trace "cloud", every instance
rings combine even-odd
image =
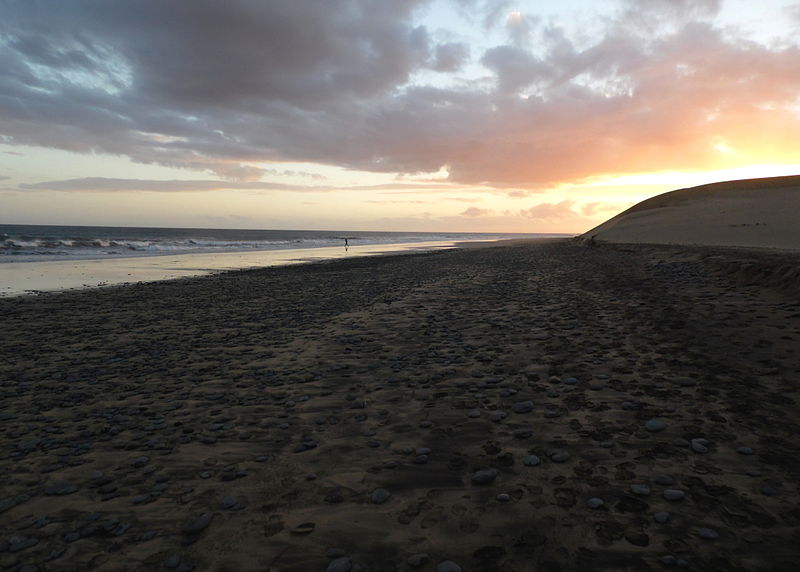
[[[620,210],[619,205],[601,202],[591,202],[583,205],[580,210],[582,214],[587,216],[591,216],[603,211],[607,211]]]
[[[63,180],[44,181],[36,183],[19,184],[19,189],[29,191],[99,192],[123,192],[140,191],[163,192],[194,192],[228,190],[319,192],[327,192],[337,190],[368,191],[418,191],[428,193],[435,191],[431,184],[421,183],[393,183],[345,186],[318,185],[303,185],[264,181],[220,180],[159,180],[89,177]]]
[[[201,180],[160,180],[122,179],[98,177],[83,178],[42,182],[19,185],[19,189],[33,191],[97,192],[120,192],[141,191],[164,192],[187,192],[229,190],[233,189],[248,190],[320,190],[314,187],[264,182]]]
[[[514,198],[523,198],[529,196],[530,192],[521,190],[512,190],[507,192],[507,196]]]
[[[459,216],[475,217],[484,216],[489,214],[492,212],[488,209],[486,209],[475,207],[470,207],[465,210],[461,212]]]
[[[626,0],[620,9],[597,20],[592,35],[573,36],[555,24],[516,24],[508,42],[473,54],[485,77],[460,76],[469,57],[462,42],[435,45],[428,30],[417,23],[416,14],[425,1],[315,0],[292,2],[247,0],[174,2],[155,0],[90,1],[7,0],[0,29],[0,139],[6,144],[29,144],[81,152],[126,155],[134,160],[212,173],[236,183],[254,183],[271,173],[251,164],[273,161],[315,162],[362,170],[395,173],[437,172],[446,165],[450,182],[506,188],[537,187],[607,173],[619,174],[655,170],[699,170],[732,166],[725,161],[800,162],[798,99],[800,95],[800,49],[794,37],[767,47],[718,24],[719,0]],[[476,25],[492,28],[508,23],[510,2],[464,0],[458,3],[466,13],[474,9]],[[418,74],[432,68],[454,80],[426,84]],[[717,143],[723,139],[732,153],[722,154]]]
[[[800,4],[795,5],[789,5],[784,8],[785,13],[797,24],[795,25],[800,25]]]
[[[459,70],[468,61],[470,53],[469,46],[463,43],[457,42],[451,42],[437,45],[434,51],[434,59],[430,69],[440,72],[454,72]]]
[[[622,3],[626,6],[626,17],[641,20],[645,19],[653,21],[666,17],[681,21],[688,21],[699,18],[712,17],[718,14],[721,8],[722,0],[626,0]]]
[[[0,175],[0,181],[4,180],[8,180],[11,178],[8,176]]]
[[[558,220],[576,217],[577,213],[572,208],[576,203],[571,200],[565,200],[558,203],[551,203],[543,202],[523,210],[518,213],[522,216],[535,219],[550,220]]]

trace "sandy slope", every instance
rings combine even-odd
[[[586,233],[585,237],[601,241],[625,243],[690,244],[800,249],[800,176],[793,176],[723,182],[669,192],[641,202]]]

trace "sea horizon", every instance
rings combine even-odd
[[[280,229],[241,229],[172,227],[0,224],[0,264],[14,262],[42,262],[54,260],[82,260],[189,254],[307,249],[341,246],[355,247],[359,246],[450,241],[454,242],[570,236],[566,234],[541,233],[443,232]]]
[[[19,295],[185,278],[230,271],[408,252],[423,252],[456,247],[459,243],[484,242],[523,238],[558,238],[570,235],[503,233],[416,233],[412,232],[203,229],[156,227],[116,227],[37,225],[0,225],[0,297],[11,297]]]

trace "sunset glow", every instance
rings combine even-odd
[[[764,1],[758,7],[736,0],[568,0],[557,4],[492,0],[385,2],[342,0],[334,11],[327,3],[239,2],[193,2],[175,16],[164,2],[6,2],[1,10],[0,43],[7,79],[0,87],[0,192],[3,223],[391,230],[446,230],[514,232],[582,232],[637,201],[671,189],[722,180],[800,174],[800,34],[800,9],[782,0]]]

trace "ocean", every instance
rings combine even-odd
[[[0,225],[0,263],[73,259],[99,259],[176,254],[285,250],[343,246],[346,238],[349,246],[408,244],[445,241],[454,242],[534,237],[543,235],[517,234],[376,232],[293,230],[262,230],[69,226],[19,225]]]
[[[458,242],[489,241],[516,238],[541,238],[566,236],[547,234],[367,232],[343,231],[267,230],[109,227],[0,225],[0,298],[58,290],[79,289],[198,276],[232,270],[267,267],[414,251],[421,252],[454,247]]]

